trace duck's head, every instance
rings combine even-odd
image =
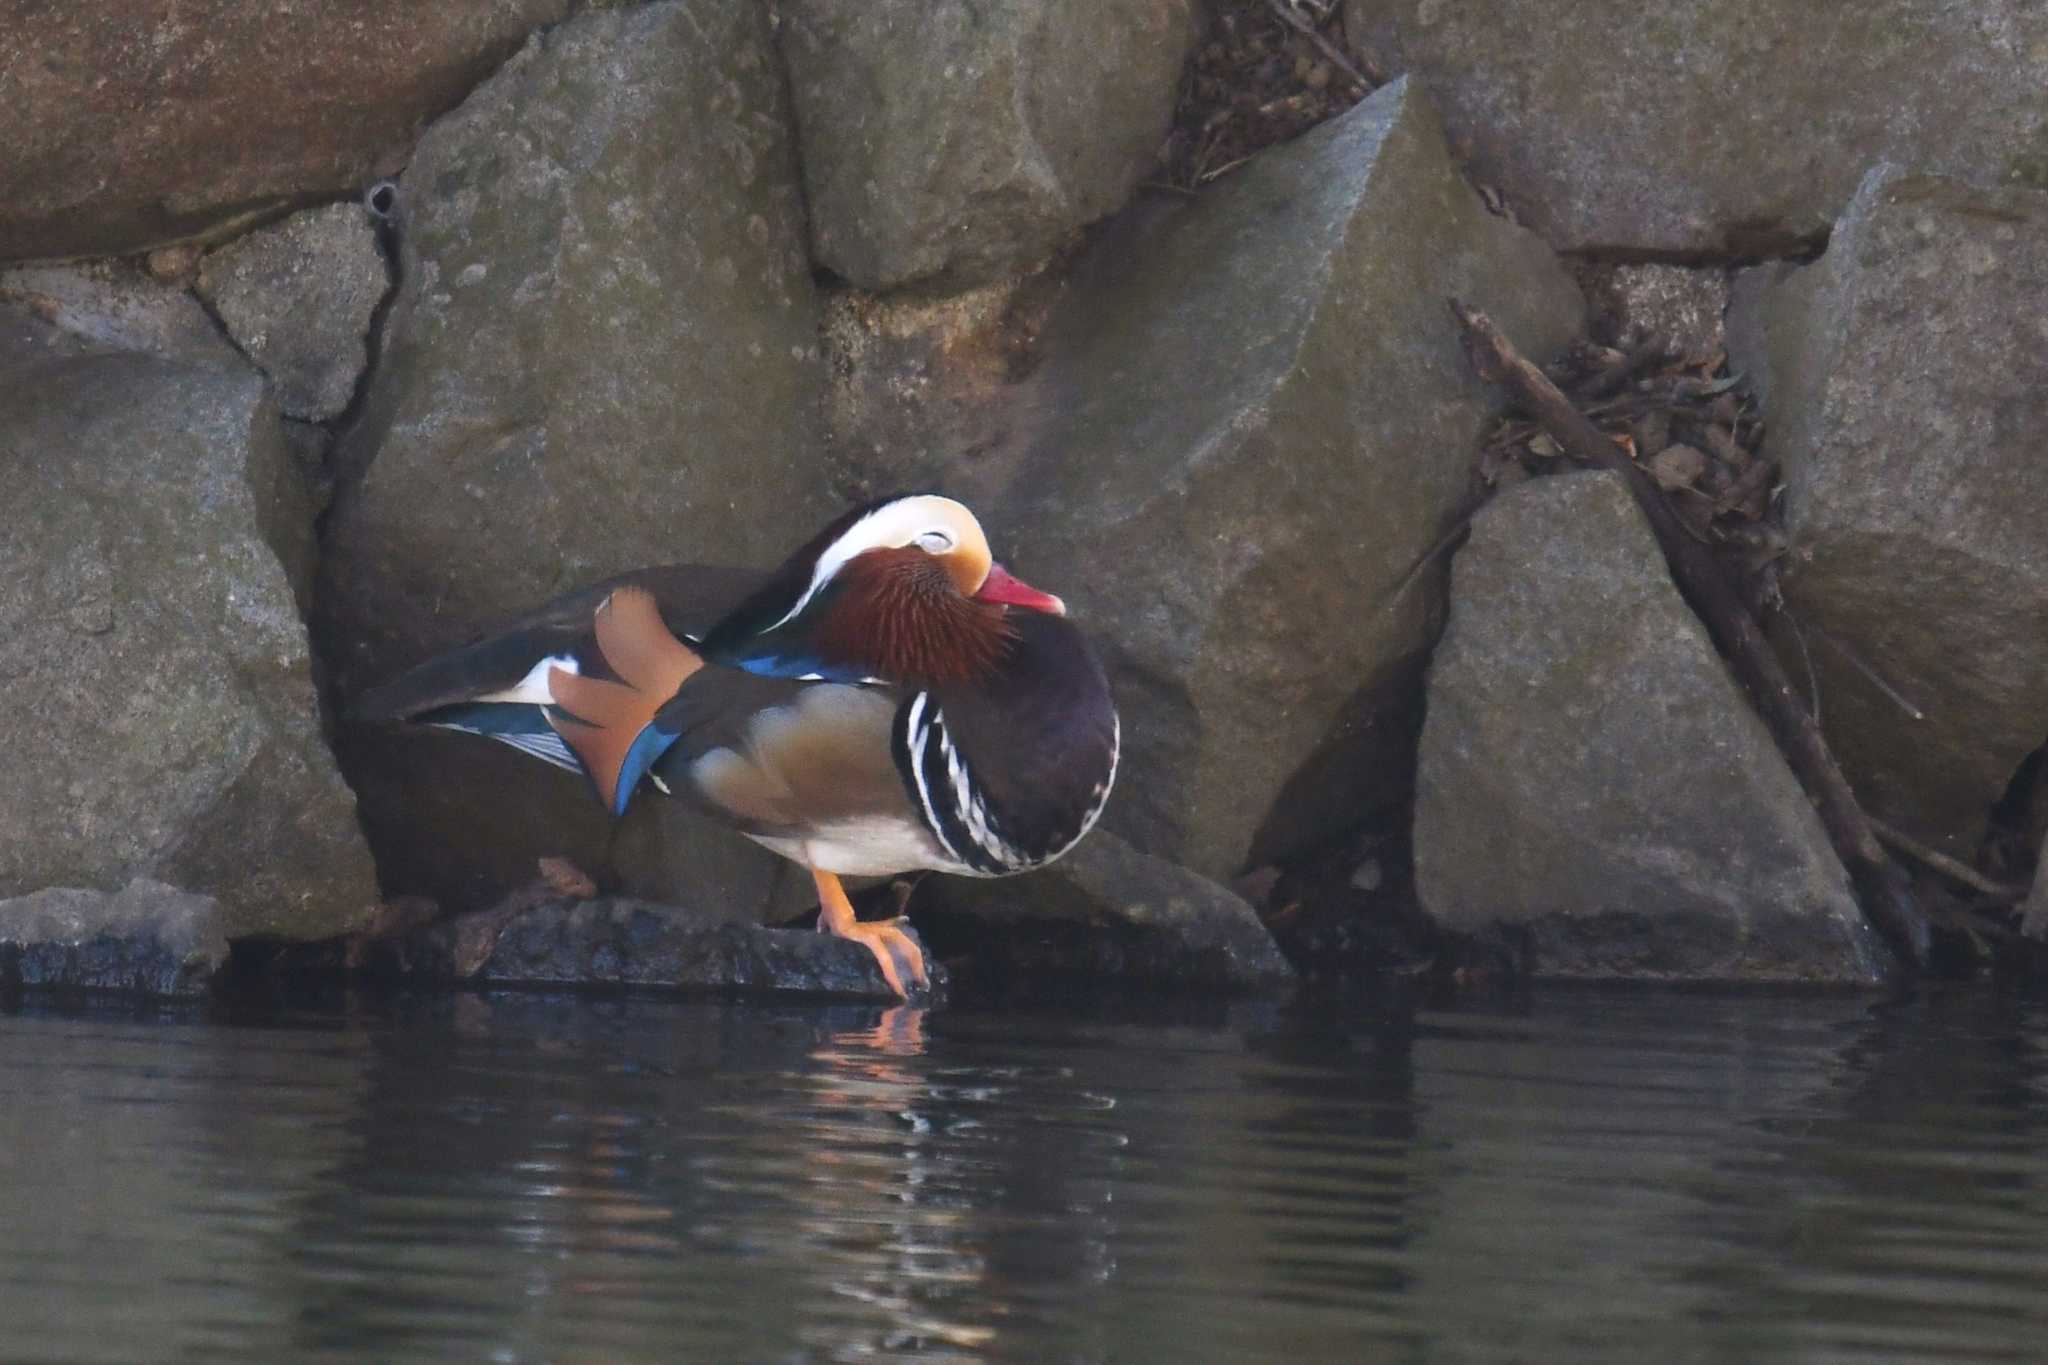
[[[707,656],[760,673],[852,680],[876,678],[916,685],[971,681],[996,667],[1013,633],[1007,613],[1025,611],[1065,615],[1062,600],[1022,582],[995,561],[980,523],[964,505],[948,497],[922,494],[887,498],[841,516],[794,553],[760,589],[704,638]]]

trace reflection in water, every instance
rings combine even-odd
[[[802,1170],[790,1189],[803,1262],[816,1289],[860,1305],[881,1322],[864,1346],[871,1350],[912,1342],[962,1350],[985,1346],[996,1333],[971,1319],[992,1306],[985,1261],[962,1210],[947,1207],[946,1189],[960,1184],[961,1166],[934,1137],[945,1121],[916,1065],[924,1050],[923,1011],[906,1006],[888,1009],[874,1026],[835,1033],[809,1057],[820,1069],[804,1079],[819,1117],[801,1128],[811,1147],[794,1155]],[[828,1327],[811,1324],[804,1333],[808,1344],[826,1351],[847,1345]]]
[[[2045,1020],[2035,1006],[1974,991],[1879,1004],[1869,998],[1558,993],[1521,1016],[1468,1014],[1316,1027],[1257,1008],[1189,1020],[1139,1010],[959,1013],[504,995],[388,1002],[240,1025],[108,1014],[0,1016],[0,1360],[405,1360],[1763,1360],[2035,1359],[2048,1311],[2048,1202],[2042,1191]]]
[[[1723,1255],[1702,1275],[1722,1296],[1711,1308],[1735,1344],[1797,1359],[2040,1360],[2048,1308],[2048,1113],[2042,1105],[2044,1020],[2039,1010],[1997,993],[1957,990],[1936,994],[1909,1007],[1885,1006],[1868,1012],[1833,1055],[1826,1086],[1806,1103],[1760,1120],[1750,1146],[1726,1153],[1712,1176],[1716,1185],[1771,1192],[1771,1199],[1748,1198],[1739,1230],[1720,1208],[1707,1215],[1716,1234],[1740,1230],[1758,1247],[1751,1258]],[[1796,1184],[1778,1178],[1786,1169],[1798,1172]]]
[[[1109,1096],[1074,1085],[1070,1068],[1018,1058],[984,1065],[972,1037],[948,1041],[949,1061],[934,1062],[922,1011],[845,1008],[769,1011],[512,998],[419,1005],[372,1032],[368,1081],[354,1152],[309,1209],[300,1251],[310,1302],[293,1349],[432,1354],[489,1341],[503,1359],[626,1358],[660,1340],[688,1340],[704,1359],[867,1358],[910,1352],[922,1359],[978,1359],[1019,1323],[1039,1342],[1071,1319],[1058,1292],[1078,1267],[1106,1262],[1104,1159],[1123,1145]],[[356,1259],[385,1273],[333,1275]]]

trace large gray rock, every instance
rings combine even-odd
[[[1412,72],[1441,104],[1453,138],[1469,147],[1476,175],[1502,189],[1518,211],[1560,248],[1754,255],[1818,237],[1852,195],[1863,169],[1881,158],[1909,159],[1931,170],[1995,182],[2048,183],[2048,9],[2031,0],[1887,0],[1815,5],[1807,0],[1741,0],[1713,5],[1567,0],[1532,8],[1521,0],[1347,0],[1347,31],[1390,70]]]
[[[1114,835],[1098,831],[1053,866],[1028,875],[1005,879],[929,878],[918,887],[919,916],[958,915],[973,917],[976,957],[1000,959],[1003,969],[1041,969],[1180,986],[1207,986],[1241,990],[1268,989],[1291,982],[1295,974],[1251,906],[1234,892],[1185,868],[1138,852]]]
[[[825,297],[822,337],[829,377],[828,428],[834,448],[858,467],[885,470],[884,487],[923,487],[938,481],[947,467],[999,441],[1008,417],[1006,395],[1028,366],[1048,299],[1060,289],[1065,273],[1056,266],[940,297],[905,291],[881,295],[839,288]]]
[[[13,701],[0,715],[8,779],[0,784],[0,896],[53,886],[114,887],[143,875],[219,898],[230,935],[316,936],[350,929],[378,895],[352,798],[321,738],[307,642],[288,569],[309,570],[310,508],[261,378],[247,369],[177,364],[138,354],[87,350],[54,334],[37,338],[20,322],[0,329],[0,476],[11,509],[0,543],[0,677]]]
[[[0,260],[110,254],[214,229],[308,196],[345,194],[402,165],[423,121],[449,108],[536,26],[564,18],[576,0],[354,0],[346,5],[210,0],[167,6],[159,0],[97,0],[91,4],[49,4],[39,0],[0,0],[0,107],[9,111],[5,154],[0,156]]]
[[[1123,715],[1123,762],[1106,820],[1140,849],[1224,878],[1242,870],[1263,824],[1262,861],[1356,821],[1371,788],[1408,771],[1395,752],[1413,733],[1391,720],[1414,703],[1414,659],[1427,647],[1441,602],[1440,575],[1410,573],[1458,513],[1491,399],[1462,358],[1445,298],[1457,294],[1488,310],[1527,352],[1548,356],[1577,332],[1582,305],[1575,289],[1539,239],[1487,214],[1450,163],[1436,120],[1419,90],[1402,81],[1297,141],[1268,151],[1192,200],[1146,201],[1113,226],[1080,265],[1045,335],[1046,362],[1017,399],[1013,445],[955,465],[944,480],[986,513],[999,550],[1025,578],[1062,594],[1104,652]],[[1363,696],[1384,696],[1387,715],[1351,705]]]
[[[2011,188],[1991,190],[1883,169],[1867,178],[1821,261],[1775,284],[1745,276],[1731,327],[1736,360],[1764,389],[1770,454],[1784,466],[1784,518],[1792,543],[1783,586],[1818,679],[1822,725],[1860,796],[1876,813],[1966,858],[1974,854],[1988,813],[2023,759],[2048,736],[2048,192]]]
[[[116,893],[70,888],[51,888],[0,902],[0,992],[21,989],[114,993],[144,997],[181,997],[203,995],[229,955],[219,904],[213,897],[193,894],[148,879],[136,879]]]
[[[367,336],[374,311],[389,289],[389,276],[377,235],[365,209],[348,202],[302,213],[239,239],[205,257],[196,284],[239,346],[276,384],[279,406],[288,417],[320,422],[340,415],[349,404],[367,362]]]
[[[1875,982],[1883,951],[1864,922],[1815,812],[1672,582],[1647,524],[1617,476],[1591,472],[1540,479],[1505,491],[1475,518],[1471,538],[1455,559],[1450,621],[1432,662],[1418,773],[1413,846],[1418,894],[1427,911],[1455,930],[1522,925],[1533,935],[1537,973],[1551,977]]]
[[[67,265],[31,265],[0,271],[0,304],[12,305],[89,347],[141,352],[165,358],[235,368],[243,361],[191,291],[150,277],[131,262],[99,261]]]
[[[761,6],[664,3],[585,16],[537,39],[423,138],[399,192],[402,285],[385,318],[382,352],[356,423],[336,453],[342,474],[323,562],[323,643],[343,692],[351,694],[462,638],[461,633],[622,568],[679,561],[771,566],[839,509],[821,459],[817,307],[802,246],[802,212],[778,67]],[[602,872],[611,834],[583,784],[488,743],[357,736],[343,748],[390,882],[462,905],[486,905],[530,875],[535,855],[562,855]],[[618,883],[631,892],[764,907],[784,873],[772,856],[656,800],[660,837],[631,833],[656,815],[630,815]]]
[[[799,129],[815,257],[862,289],[883,289],[917,281],[954,287],[985,282],[1012,266],[1044,257],[1070,231],[1118,208],[1153,164],[1172,117],[1183,66],[1199,27],[1196,0],[828,0],[789,0],[784,5],[784,50]]]

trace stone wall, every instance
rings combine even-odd
[[[410,896],[467,911],[520,890],[540,857],[568,856],[610,891],[775,921],[805,909],[805,878],[740,838],[660,802],[613,828],[576,781],[477,740],[362,732],[336,719],[349,696],[504,615],[624,568],[673,561],[768,567],[846,504],[893,486],[930,486],[974,505],[1009,565],[1067,599],[1110,665],[1127,757],[1106,821],[1115,849],[1066,875],[1086,913],[1156,937],[1164,903],[1246,961],[1250,910],[1284,918],[1287,888],[1409,865],[1345,914],[1422,910],[1425,935],[1538,923],[1538,970],[1698,979],[1873,978],[1884,965],[1800,793],[1613,489],[1595,480],[1518,490],[1460,534],[1502,405],[1461,356],[1447,298],[1480,306],[1540,360],[1591,330],[1625,358],[1659,338],[1713,369],[1724,345],[1783,486],[1758,504],[1786,644],[1866,802],[1905,832],[2006,880],[2029,874],[2042,831],[2000,825],[2008,785],[2048,732],[2048,12],[2023,0],[1889,0],[1857,7],[1358,0],[1291,11],[1239,0],[582,3],[560,0],[354,6],[51,6],[0,0],[0,92],[15,115],[0,172],[0,465],[12,494],[0,554],[0,749],[0,913],[54,887],[176,906],[202,895],[225,939],[324,939],[374,928]],[[1057,885],[1028,879],[928,898],[963,923],[1013,925]]]

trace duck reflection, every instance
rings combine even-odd
[[[952,1120],[921,1063],[926,1051],[924,1010],[897,1005],[867,1024],[833,1032],[808,1057],[814,1068],[800,1078],[811,1097],[809,1170],[793,1192],[798,1233],[811,1276],[826,1293],[861,1308],[868,1351],[906,1348],[974,1350],[989,1344],[996,1332],[985,1320],[994,1309],[974,1208],[959,1198],[961,1169],[946,1139]],[[841,1354],[862,1354],[830,1320],[809,1326],[806,1343]]]
[[[2048,1302],[2048,1012],[1972,984],[1901,998],[1565,992],[1511,1015],[1450,1014],[1363,1028],[1077,1010],[953,1012],[503,996],[385,1002],[320,1020],[227,1027],[0,1016],[0,1307],[8,1359],[667,1361],[927,1360],[2036,1359]]]
[[[978,1358],[1020,1323],[1038,1343],[1087,1321],[1072,1299],[1097,1293],[1113,1265],[1111,1188],[1123,1145],[1114,1097],[1077,1084],[1067,1067],[1020,1064],[1015,1045],[951,1039],[935,1062],[932,1019],[912,1006],[774,1008],[509,997],[443,1001],[374,1034],[354,1152],[307,1208],[294,1251],[306,1278],[299,1347],[392,1353],[450,1347],[513,1358],[631,1358],[664,1339],[690,1341],[692,1359],[868,1358],[910,1352],[926,1360]]]
[[[811,1288],[799,1337],[810,1350],[841,1359],[912,1352],[920,1359],[978,1359],[1011,1343],[1064,1343],[1057,1355],[1094,1357],[1099,1321],[1089,1308],[1112,1274],[1115,1225],[1112,1190],[1129,1137],[1119,1125],[1117,1095],[1079,1083],[1070,1066],[1034,1063],[1028,1043],[1014,1036],[988,1041],[948,1020],[934,1050],[929,1018],[901,1007],[828,1034],[810,1054],[803,1083],[810,1100],[797,1127],[778,1124],[805,1144],[807,1177],[789,1188]]]

